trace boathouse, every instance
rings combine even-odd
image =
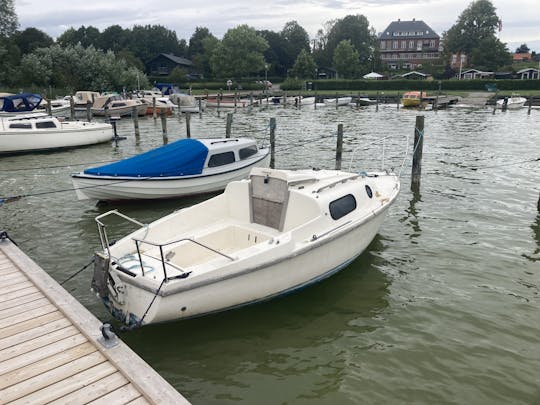
[[[172,54],[164,53],[160,53],[159,55],[152,59],[147,63],[147,71],[150,75],[157,76],[165,76],[170,74],[174,68],[179,67],[185,70],[189,74],[195,73],[193,70],[193,63],[191,60],[178,56]]]

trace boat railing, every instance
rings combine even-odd
[[[350,172],[352,169],[353,162],[356,154],[360,149],[364,150],[368,149],[370,145],[381,144],[382,151],[381,164],[381,170],[385,170],[385,156],[386,140],[394,136],[389,135],[368,143],[360,145],[354,149],[352,153],[350,158],[348,171]],[[408,152],[408,145],[409,137],[404,135],[406,137],[405,154],[405,159]]]
[[[146,225],[126,215],[121,213],[116,210],[112,210],[100,215],[95,218],[98,228],[98,232],[100,239],[101,244],[103,249],[107,250],[109,257],[111,257],[110,252],[110,245],[106,229],[106,225],[101,220],[106,217],[111,215],[115,215],[130,222],[142,227],[146,226]]]
[[[190,273],[183,272],[180,276],[172,277],[168,277],[166,265],[168,261],[167,256],[164,252],[164,247],[174,244],[182,242],[190,242],[228,259],[234,262],[234,258],[215,249],[191,238],[183,238],[163,243],[159,243],[141,239],[133,238],[136,245],[137,253],[141,268],[142,274],[144,277],[144,269],[141,252],[140,245],[143,244],[147,244],[159,248],[160,255],[164,276],[165,283],[169,278],[182,278],[186,277]],[[173,266],[182,271],[184,271],[177,266]]]

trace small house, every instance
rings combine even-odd
[[[161,53],[147,63],[147,71],[150,75],[157,76],[167,76],[172,72],[174,68],[179,67],[185,70],[188,74],[193,73],[193,62],[185,58],[177,56],[172,54],[165,53]]]
[[[488,72],[482,71],[475,69],[469,69],[462,72],[460,77],[458,73],[458,78],[461,79],[482,79],[493,78],[494,74],[493,72]]]
[[[418,80],[433,80],[433,79],[432,75],[416,71],[412,71],[401,75],[399,76],[403,79]]]
[[[532,68],[526,68],[517,72],[516,74],[519,78],[523,80],[526,79],[540,79],[540,69]]]

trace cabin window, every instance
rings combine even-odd
[[[29,123],[13,123],[8,127],[11,129],[31,129],[31,124]]]
[[[369,185],[365,185],[365,189],[367,194],[370,199],[373,197],[373,193],[371,187]]]
[[[229,152],[220,153],[212,155],[209,160],[208,165],[208,167],[216,167],[232,163],[236,162],[235,161],[234,153],[233,151],[229,151]]]
[[[242,148],[239,151],[239,156],[241,160],[247,159],[249,157],[256,154],[258,150],[256,145],[253,145],[248,147]]]
[[[336,200],[332,201],[329,205],[330,214],[333,219],[337,220],[343,217],[356,209],[357,205],[355,197],[351,193]]]
[[[56,128],[56,124],[52,121],[44,121],[40,122],[36,122],[36,128],[39,129],[52,128]]]

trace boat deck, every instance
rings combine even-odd
[[[107,348],[102,343],[101,322],[96,318],[8,239],[0,240],[0,403],[75,403],[146,404],[190,404],[187,400],[120,340],[115,338],[115,346]]]

